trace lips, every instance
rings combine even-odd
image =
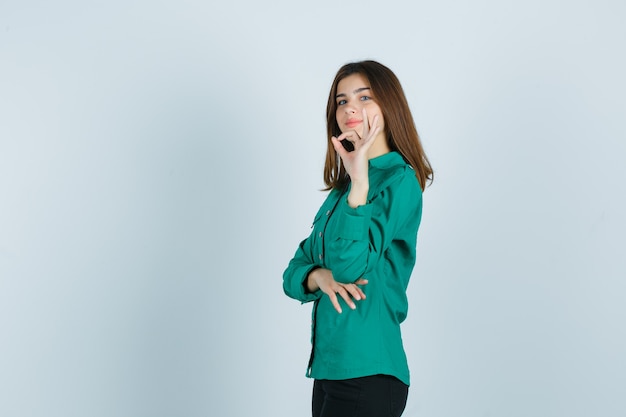
[[[353,119],[349,119],[346,123],[346,126],[350,128],[353,128],[362,123],[362,120]]]

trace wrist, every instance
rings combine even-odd
[[[306,279],[305,278],[303,285],[304,283],[305,292],[309,293],[313,293],[319,289],[319,287],[315,278],[315,276],[320,267],[315,266],[309,273],[308,272]]]
[[[358,182],[353,182],[351,185],[351,189],[347,199],[348,204],[351,208],[355,208],[361,205],[366,204],[369,187],[369,181],[360,181]]]

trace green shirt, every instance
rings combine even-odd
[[[283,275],[283,287],[286,295],[303,302],[315,301],[316,305],[313,309],[313,359],[306,376],[318,379],[338,380],[380,374],[393,375],[409,386],[409,372],[401,336],[400,325],[406,317],[408,307],[406,290],[415,261],[416,238],[422,211],[422,190],[413,170],[396,151],[369,160],[369,188],[367,204],[352,209],[346,201],[349,188],[345,191],[333,189],[315,217],[311,235],[301,243]],[[367,299],[356,302],[357,310],[351,310],[339,296],[342,314],[334,309],[329,298],[319,290],[314,293],[307,293],[303,285],[309,272],[316,267],[331,269],[336,282],[351,283],[362,277],[370,282],[362,287]]]

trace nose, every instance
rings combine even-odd
[[[345,113],[348,114],[356,114],[357,112],[357,110],[355,106],[351,103],[347,103],[344,108]]]

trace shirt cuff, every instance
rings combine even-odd
[[[291,297],[296,299],[304,303],[316,300],[321,297],[321,290],[318,290],[312,293],[306,291],[305,283],[309,273],[318,266],[313,265],[303,265],[298,267],[297,267],[291,272],[293,279],[285,282],[284,287],[285,293]]]
[[[340,210],[337,234],[339,238],[356,241],[368,240],[369,222],[370,224],[372,209],[372,205],[370,204],[361,205],[355,208],[350,207],[346,197],[339,206]]]

